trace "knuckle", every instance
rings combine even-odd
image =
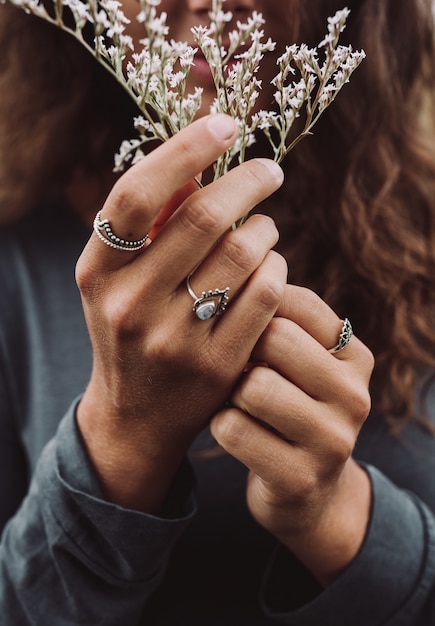
[[[249,220],[250,224],[254,224],[257,229],[261,232],[263,239],[267,231],[270,235],[271,239],[275,242],[279,239],[279,231],[277,227],[274,219],[268,215],[261,213],[257,213],[250,215]]]
[[[219,442],[227,448],[233,450],[235,450],[241,446],[243,446],[246,439],[246,425],[244,420],[240,419],[240,415],[238,411],[230,410],[221,413],[218,418],[214,422],[213,427],[214,433]]]
[[[257,366],[250,370],[246,375],[241,384],[237,393],[237,398],[239,403],[243,409],[252,414],[256,413],[261,414],[271,406],[278,394],[277,383],[274,373],[266,367]],[[251,409],[255,406],[255,412]]]
[[[355,379],[348,379],[343,388],[343,397],[346,398],[346,405],[354,423],[361,426],[367,418],[371,408],[371,397],[368,387],[364,384],[355,382]]]
[[[265,176],[266,170],[263,165],[254,160],[246,161],[242,166],[242,171],[244,176],[249,182],[249,184],[254,185],[259,188],[263,187],[265,180]]]
[[[247,184],[255,189],[255,192],[259,195],[264,196],[270,192],[271,184],[273,180],[270,170],[262,163],[254,159],[247,161],[241,166]],[[276,183],[273,187],[277,187]]]
[[[109,205],[115,209],[117,214],[124,216],[128,216],[129,223],[134,224],[143,222],[144,218],[144,211],[154,207],[156,211],[164,200],[161,191],[152,179],[138,176],[133,169],[130,170],[115,183],[105,204],[106,208]],[[127,237],[127,232],[123,234]]]
[[[83,252],[76,264],[75,269],[75,280],[77,285],[79,289],[82,293],[89,291],[94,283],[94,272],[90,271],[89,265],[84,258],[85,254]]]
[[[101,314],[112,334],[120,339],[125,339],[137,336],[140,331],[141,325],[138,316],[138,308],[137,303],[133,302],[130,297],[118,292],[117,298],[105,298],[101,305]]]
[[[359,356],[362,366],[367,373],[369,377],[370,377],[375,365],[375,360],[374,356],[372,352],[366,345],[359,341],[360,345],[360,354]]]
[[[123,213],[126,211],[128,211],[132,203],[132,198],[134,194],[131,184],[127,184],[127,180],[123,177],[117,181],[111,191],[108,201],[115,206],[119,211]],[[134,184],[134,180],[133,178],[132,184]]]
[[[333,436],[331,436],[331,445],[328,453],[329,459],[329,463],[324,465],[326,466],[330,465],[332,474],[335,472],[337,467],[340,468],[346,463],[353,453],[355,446],[356,436],[353,427],[341,427],[339,431]]]
[[[254,244],[255,243],[245,239],[242,234],[237,231],[233,231],[223,239],[220,245],[222,253],[228,262],[235,268],[242,271],[243,273],[250,272],[255,268],[258,263],[258,252]]]
[[[315,468],[314,464],[306,464],[299,468],[294,485],[292,493],[292,500],[296,503],[304,503],[310,500],[313,494],[317,492],[321,483],[318,473]]]
[[[258,221],[261,225],[261,230],[269,229],[275,234],[279,237],[279,231],[274,218],[264,213],[253,213],[249,218],[251,222]]]
[[[89,261],[86,249],[79,258],[75,267],[75,278],[76,284],[82,296],[88,300],[93,300],[101,294],[107,283],[107,277],[98,272],[93,269],[92,265]]]
[[[352,411],[354,421],[359,425],[363,424],[367,418],[370,412],[371,408],[371,397],[369,392],[367,388],[362,388],[357,395],[353,398]]]
[[[310,471],[305,477],[305,493],[310,493],[326,486],[337,478],[345,464],[351,457],[354,451],[357,434],[352,424],[340,422],[329,426],[327,437],[321,444],[317,443],[315,445],[307,447],[306,450],[311,458],[310,462],[305,465]]]
[[[222,210],[219,204],[216,200],[209,199],[206,204],[200,192],[195,192],[184,206],[180,214],[180,219],[184,228],[189,231],[193,231],[201,235],[212,235],[217,238],[221,233],[224,227],[222,223]]]
[[[267,280],[260,283],[256,296],[257,303],[265,309],[270,310],[277,308],[282,298],[284,289],[284,283],[279,281],[277,275]]]
[[[154,328],[152,333],[147,334],[143,350],[148,361],[157,364],[168,364],[172,367],[177,364],[179,359],[178,352],[178,342],[176,343],[173,336],[169,333],[167,328]]]

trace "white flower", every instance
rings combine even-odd
[[[353,51],[351,46],[339,46],[339,39],[350,13],[348,7],[338,11],[327,20],[327,34],[316,48],[309,48],[306,44],[286,46],[284,53],[277,59],[277,72],[271,81],[274,91],[274,108],[269,111],[256,109],[263,85],[257,77],[264,55],[275,50],[277,44],[269,38],[265,40],[263,15],[255,10],[244,22],[236,21],[236,27],[227,33],[228,26],[233,20],[233,12],[224,10],[225,0],[212,0],[209,25],[196,25],[191,30],[196,47],[170,38],[166,12],[157,10],[162,0],[139,0],[138,21],[143,27],[143,36],[136,46],[125,30],[130,21],[123,12],[121,2],[117,0],[53,0],[53,12],[46,11],[50,0],[6,0],[64,29],[77,38],[114,76],[132,97],[142,113],[133,119],[138,138],[123,141],[115,158],[115,170],[119,171],[144,157],[144,143],[153,140],[165,141],[194,120],[202,104],[202,89],[196,87],[192,93],[187,92],[189,73],[199,49],[210,66],[216,92],[210,112],[230,114],[235,120],[238,128],[238,141],[215,163],[215,177],[224,175],[234,159],[245,160],[246,149],[255,141],[255,132],[263,132],[269,141],[275,160],[279,162],[311,129],[365,57],[364,51]],[[289,139],[294,121],[304,117],[303,130],[294,139]],[[94,45],[90,47],[82,33],[86,25],[94,30]],[[72,16],[73,26],[67,25],[62,18],[65,7]],[[319,61],[319,49],[323,57]]]

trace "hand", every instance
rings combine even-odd
[[[236,139],[235,123],[224,115],[200,119],[151,153],[129,171],[117,182],[103,207],[100,218],[109,220],[114,232],[127,239],[137,239],[150,230],[157,234],[151,244],[137,252],[122,252],[106,246],[93,234],[78,263],[76,273],[93,348],[94,359],[91,380],[78,409],[78,422],[108,498],[120,504],[152,512],[159,509],[181,461],[193,439],[227,398],[244,367],[256,342],[274,314],[283,293],[287,271],[285,261],[271,250],[278,238],[275,225],[267,217],[255,216],[240,229],[228,232],[231,224],[279,187],[282,181],[282,171],[270,161],[255,160],[238,167],[219,180],[199,190],[192,183],[195,176],[210,165]],[[223,315],[202,322],[192,311],[193,301],[186,288],[185,277],[193,272],[191,284],[197,294],[209,289],[230,287],[228,308]]]
[[[334,353],[327,351],[335,345],[343,323],[330,308],[311,291],[288,285],[276,316],[268,326],[253,351],[253,364],[232,395],[233,408],[222,410],[211,422],[213,436],[230,453],[250,469],[247,498],[252,515],[285,545],[326,585],[335,579],[355,555],[364,537],[370,509],[370,486],[366,474],[351,458],[358,433],[370,409],[368,385],[373,366],[373,357],[367,348],[354,336],[342,351]]]

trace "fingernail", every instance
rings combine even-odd
[[[210,131],[218,138],[222,140],[228,140],[234,134],[235,128],[235,122],[230,116],[222,114],[217,114],[209,117],[207,124]]]
[[[281,167],[274,161],[270,159],[262,158],[257,158],[256,160],[269,169],[273,176],[278,182],[282,183],[284,179],[284,173]]]

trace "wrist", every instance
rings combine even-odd
[[[365,471],[350,458],[337,483],[336,488],[321,511],[315,523],[307,526],[306,530],[280,537],[282,542],[305,566],[317,579],[324,586],[330,585],[344,570],[355,557],[360,549],[365,537],[370,517],[372,493],[370,479]]]
[[[106,413],[101,404],[96,404],[85,394],[77,408],[77,423],[88,455],[99,478],[106,499],[122,507],[152,514],[159,514],[186,453],[188,445],[182,446],[179,439],[176,443],[164,438],[150,429],[144,420],[119,418],[111,412]]]

